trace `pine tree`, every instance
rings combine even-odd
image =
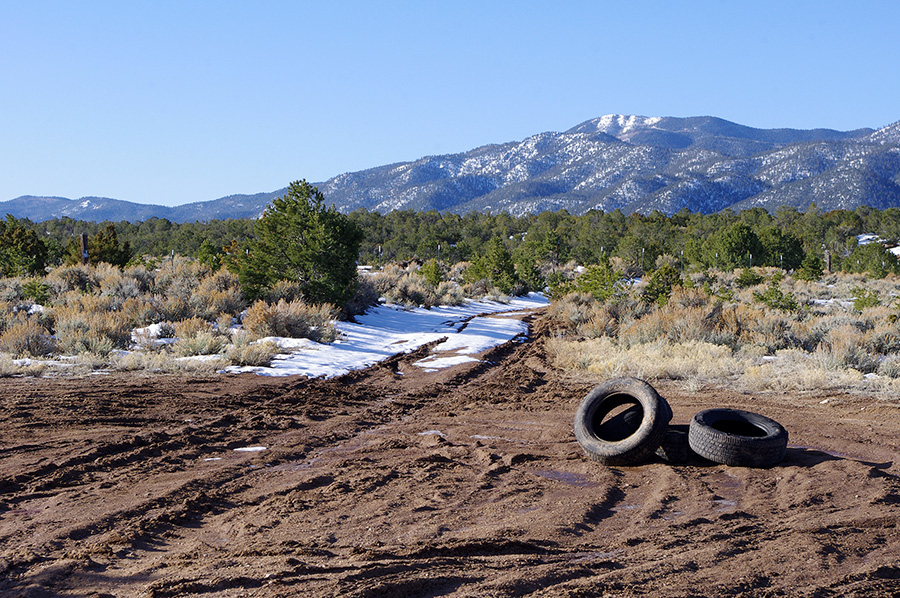
[[[0,276],[18,276],[42,274],[44,270],[48,254],[47,247],[43,241],[33,229],[27,226],[30,222],[26,220],[19,220],[8,214],[6,221],[0,220]]]
[[[236,258],[239,279],[246,295],[251,299],[261,298],[278,280],[289,280],[300,283],[302,299],[311,303],[329,303],[339,306],[345,305],[352,297],[357,285],[356,263],[363,234],[361,229],[333,206],[326,207],[323,194],[315,187],[303,180],[291,183],[285,196],[275,199],[255,225],[256,238],[245,245],[245,254]]]

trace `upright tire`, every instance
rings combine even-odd
[[[659,447],[666,433],[672,413],[666,401],[647,382],[634,378],[617,378],[599,385],[586,395],[579,406],[575,419],[575,434],[579,443],[588,456],[595,460],[608,465],[631,465],[644,460]],[[622,410],[611,416],[618,409]]]
[[[755,467],[769,467],[778,463],[784,458],[788,440],[788,432],[777,422],[760,414],[736,409],[709,409],[697,413],[692,420],[689,427],[688,441],[691,449],[700,456],[714,462],[732,466]]]

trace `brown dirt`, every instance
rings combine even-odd
[[[483,361],[428,374],[409,364],[424,353],[397,357],[376,367],[332,380],[276,379],[243,375],[193,379],[115,375],[80,378],[0,380],[0,591],[3,596],[612,596],[900,596],[900,408],[863,396],[743,394],[726,390],[683,391],[673,384],[655,385],[673,406],[675,423],[687,423],[698,410],[718,406],[739,407],[774,417],[791,432],[786,460],[771,469],[736,468],[694,461],[680,467],[654,461],[640,466],[608,468],[586,458],[574,438],[573,419],[578,403],[596,381],[575,380],[554,369],[543,352],[544,324],[538,315],[531,341],[511,343],[486,353]],[[258,446],[267,450],[243,453],[233,449]]]

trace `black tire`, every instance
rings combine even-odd
[[[736,409],[710,409],[696,413],[689,426],[689,447],[696,453],[702,457],[714,462],[731,466],[756,467],[769,467],[778,463],[784,458],[788,441],[788,432],[777,422],[759,414]]]
[[[683,464],[687,462],[690,454],[690,450],[688,440],[688,425],[670,425],[664,437],[660,446],[656,451],[656,455],[664,461],[673,464]]]
[[[671,410],[665,400],[646,382],[633,378],[620,378],[607,381],[591,390],[580,403],[575,419],[575,435],[582,448],[592,459],[608,465],[631,465],[644,460],[659,447],[666,432]],[[621,411],[610,417],[616,410],[625,407]]]

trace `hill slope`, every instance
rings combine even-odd
[[[758,206],[772,211],[782,204],[804,209],[812,202],[826,210],[866,205],[881,208],[900,205],[900,121],[876,131],[865,129],[845,132],[830,130],[756,129],[713,117],[676,118],[609,115],[587,121],[561,133],[547,131],[519,141],[480,147],[464,153],[435,156],[340,175],[316,185],[341,211],[435,210],[462,213],[473,211],[506,211],[514,215],[562,209],[578,214],[593,209],[648,213],[657,209],[669,215],[683,209],[710,214],[728,207],[737,210]],[[180,222],[197,220],[255,217],[285,189],[252,195],[237,195],[175,207],[149,206],[102,198],[76,199],[23,197],[0,203],[0,212],[38,220],[64,216],[90,220],[141,220],[154,216]]]

